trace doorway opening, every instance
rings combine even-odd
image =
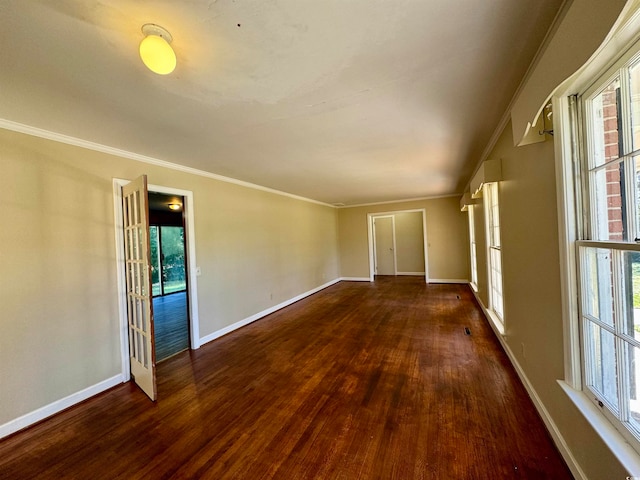
[[[196,262],[193,199],[193,193],[190,191],[149,184],[144,190],[152,193],[145,195],[150,205],[155,194],[161,194],[166,197],[159,197],[166,203],[178,203],[166,198],[170,197],[182,203],[179,222],[173,219],[154,220],[157,237],[156,250],[153,255],[149,251],[149,257],[155,256],[157,260],[156,268],[150,269],[149,290],[153,299],[147,303],[152,305],[151,321],[153,322],[153,310],[161,311],[160,298],[168,309],[172,307],[170,300],[180,300],[179,295],[183,296],[186,307],[187,328],[180,327],[187,336],[187,348],[196,349],[200,347],[197,287],[197,277],[199,270]],[[130,354],[131,350],[127,294],[127,270],[125,264],[123,188],[131,182],[129,180],[113,179],[117,277],[118,287],[122,368],[122,376],[124,383],[132,378]],[[175,251],[179,242],[176,238],[181,239],[184,258],[181,262],[175,259],[179,256]],[[162,246],[169,249],[164,255],[165,276],[162,275],[162,260],[157,258],[162,252]],[[175,264],[181,265],[184,272],[184,281],[177,278],[176,271],[180,270]],[[151,222],[147,220],[146,227],[150,247],[152,242],[151,235]],[[154,331],[152,350],[156,350],[156,335],[152,324],[151,331]],[[181,227],[181,230],[167,230],[163,232],[163,226],[172,227]],[[157,208],[149,207],[149,213],[153,212]],[[153,363],[162,358],[156,355]],[[159,238],[164,233],[164,241]],[[158,272],[157,276],[153,274],[154,270]]]
[[[370,281],[374,281],[376,276],[396,276],[400,275],[423,276],[428,284],[428,248],[426,226],[426,214],[425,209],[408,210],[374,213],[368,214],[368,230]]]
[[[149,191],[148,195],[151,271],[154,320],[154,330],[156,361],[157,363],[189,348],[189,317],[186,266],[186,248],[183,209],[184,197]]]

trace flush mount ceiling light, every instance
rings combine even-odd
[[[146,24],[141,27],[145,37],[140,44],[139,49],[140,56],[144,64],[153,72],[162,75],[170,74],[176,67],[176,57],[174,52],[170,45],[172,38],[171,34],[161,26],[153,24]]]
[[[176,211],[181,209],[181,204],[175,203],[169,203],[168,205],[169,209]]]

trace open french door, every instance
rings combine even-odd
[[[126,291],[129,343],[130,367],[132,377],[137,385],[155,402],[157,393],[156,384],[154,330],[151,279],[147,178],[143,175],[122,187],[125,252]]]

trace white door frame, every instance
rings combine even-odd
[[[197,288],[197,264],[196,260],[193,197],[193,192],[179,189],[149,184],[148,191],[185,197],[183,208],[185,223],[185,229],[187,234],[186,251],[188,262],[186,266],[188,282],[190,337],[190,349],[198,349],[200,345]],[[129,180],[113,178],[114,218],[116,253],[118,304],[120,324],[120,337],[123,381],[130,381],[129,340],[127,318],[123,228],[122,186],[128,184]]]
[[[397,275],[397,267],[396,246],[395,223],[395,215],[375,215],[372,222],[373,232],[373,259],[374,261],[373,266],[374,274],[378,274],[377,269],[377,253],[376,230],[376,224],[375,220],[383,218],[391,218],[392,241],[393,247],[393,267],[394,275]]]
[[[395,216],[395,214],[405,213],[422,212],[423,236],[425,282],[429,284],[428,257],[427,230],[426,223],[426,210],[424,209],[414,209],[394,211],[373,213],[368,213],[367,218],[368,230],[367,228],[368,239],[369,261],[369,280],[373,283],[375,275],[375,250],[374,241],[375,243],[373,220],[377,217]],[[395,227],[394,230],[394,257],[396,253],[395,250]]]

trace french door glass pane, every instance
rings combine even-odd
[[[587,362],[586,366],[587,370],[587,376],[589,385],[601,395],[609,404],[614,411],[618,411],[618,389],[617,382],[616,361],[615,338],[613,334],[590,321],[585,320],[585,327],[587,339],[586,352]]]
[[[595,219],[594,232],[594,239],[606,241],[606,240],[621,241],[627,240],[626,228],[625,201],[624,164],[619,161],[610,164],[592,173],[592,207]]]
[[[640,340],[640,252],[628,251],[622,252],[623,286],[623,295],[625,310],[624,321],[622,327],[623,332],[636,340]]]
[[[595,167],[616,159],[620,156],[618,144],[618,126],[619,122],[617,102],[617,97],[620,85],[619,79],[615,79],[597,96],[592,100],[592,116],[591,120],[592,128],[592,147],[591,168]]]
[[[583,312],[592,316],[609,325],[613,326],[615,315],[612,278],[613,268],[613,250],[600,248],[582,247],[583,257],[582,263],[583,273]]]

